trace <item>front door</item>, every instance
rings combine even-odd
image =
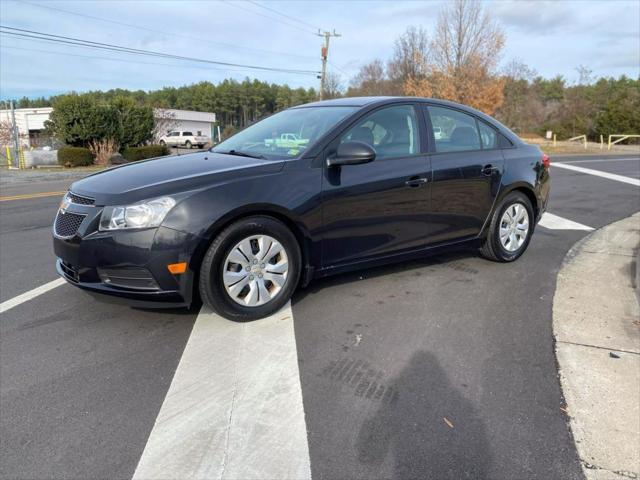
[[[429,174],[429,161],[420,138],[420,121],[414,105],[404,104],[381,108],[361,118],[327,149],[326,154],[331,155],[342,141],[360,141],[371,145],[376,151],[375,161],[366,164],[335,167],[324,166],[322,199],[324,232],[322,245],[323,267],[334,266],[360,261],[417,248],[426,244],[429,201],[426,186]]]
[[[474,236],[479,234],[491,210],[499,191],[504,164],[502,152],[499,148],[498,132],[491,126],[471,115],[455,109],[437,106],[424,106],[425,113],[430,121],[435,150],[431,155],[432,180],[429,184],[430,198],[429,244],[453,241]]]

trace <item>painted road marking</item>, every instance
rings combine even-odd
[[[547,212],[545,212],[542,217],[538,224],[540,226],[548,229],[557,230],[574,230],[593,231],[594,228],[581,224]]]
[[[53,289],[66,283],[65,279],[59,278],[55,280],[10,299],[5,301],[0,304],[0,313],[3,313],[23,303],[28,301]]]
[[[637,186],[640,186],[640,179],[637,179],[620,175],[610,173],[598,170],[589,169],[563,163],[556,162],[551,164],[554,167],[562,168],[575,171],[586,174],[593,175]]]
[[[28,194],[24,194],[9,196],[0,196],[0,202],[30,199],[35,198],[39,198],[62,195],[66,193],[66,191],[58,191],[56,192],[44,192]]]
[[[204,307],[199,314],[134,475],[133,480],[188,479],[255,479],[260,478],[311,479],[310,464],[291,305],[289,304],[279,312],[267,318],[247,323],[236,323],[223,318]]]
[[[560,163],[566,164],[579,163],[605,163],[621,161],[629,161],[638,162],[640,161],[640,157],[636,158],[604,158],[584,160],[564,160]]]

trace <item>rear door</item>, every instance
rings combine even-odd
[[[413,249],[426,244],[427,232],[428,196],[426,186],[429,173],[429,163],[423,132],[423,119],[413,104],[397,104],[380,108],[360,118],[326,149],[325,155],[332,155],[339,144],[348,141],[360,141],[371,145],[376,151],[375,161],[366,164],[335,167],[323,166],[323,222],[324,228],[322,246],[324,267],[346,264]]]
[[[498,132],[488,124],[472,115],[461,110],[437,105],[424,105],[425,120],[432,140],[431,158],[432,180],[429,184],[430,202],[429,244],[453,241],[475,236],[479,234],[491,210],[500,188],[504,165],[503,155],[498,146],[499,141]]]

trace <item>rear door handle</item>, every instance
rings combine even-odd
[[[406,185],[410,187],[419,187],[424,184],[428,182],[428,179],[424,177],[413,177],[411,178],[405,182],[405,186]]]
[[[492,164],[487,164],[482,168],[481,172],[483,175],[490,176],[495,172],[499,171],[499,169],[498,168],[491,165]]]

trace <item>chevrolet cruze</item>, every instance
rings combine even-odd
[[[420,98],[369,97],[332,100],[294,107],[257,122],[206,152],[148,160],[111,168],[73,183],[63,200],[54,222],[53,233],[58,273],[72,284],[103,297],[145,307],[188,306],[199,298],[220,314],[232,320],[249,320],[267,316],[284,306],[297,287],[317,278],[345,271],[419,257],[451,245],[476,244],[482,257],[508,263],[522,255],[546,206],[549,192],[549,158],[492,118],[469,107],[445,101]]]

